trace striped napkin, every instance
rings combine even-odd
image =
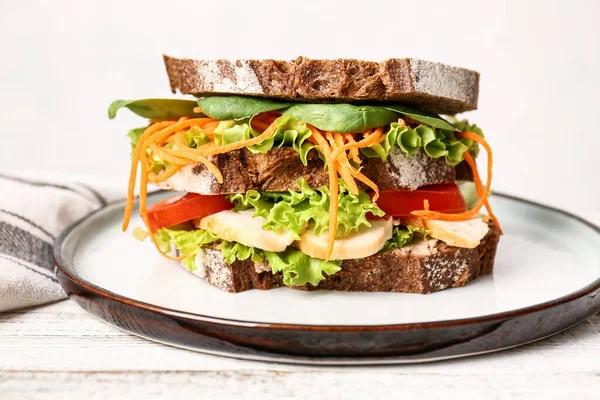
[[[54,240],[63,228],[122,194],[115,190],[106,189],[106,183],[90,185],[66,180],[54,179],[50,182],[0,172],[0,312],[8,310],[38,305],[66,298],[65,294],[57,281],[52,248]]]

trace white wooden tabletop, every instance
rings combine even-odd
[[[597,399],[600,392],[600,314],[563,333],[534,344],[494,354],[422,365],[371,367],[323,367],[295,366],[238,360],[206,355],[164,346],[128,334],[98,320],[70,300],[42,307],[0,314],[0,399],[127,398],[173,398],[188,399],[190,395],[201,399],[254,398],[358,398],[392,396],[396,398],[430,398],[493,399],[524,398],[565,399]]]

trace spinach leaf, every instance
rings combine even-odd
[[[186,116],[188,117],[201,116],[192,110],[198,105],[194,100],[173,99],[142,99],[138,100],[116,100],[111,103],[108,110],[108,115],[110,119],[115,118],[117,111],[122,108],[126,107],[136,114],[148,119],[159,120],[164,120],[175,119]]]
[[[197,104],[205,115],[217,120],[237,120],[251,117],[257,114],[289,107],[292,103],[284,103],[262,98],[256,98],[237,96],[223,96],[221,97],[208,97],[198,100]]]
[[[368,129],[376,128],[385,126],[398,119],[396,112],[377,106],[369,106],[345,104],[296,104],[281,112],[284,114],[291,115],[300,121],[308,123],[322,130],[343,133],[358,133],[363,132]]]
[[[399,113],[407,116],[416,121],[435,128],[443,129],[448,130],[457,131],[457,128],[439,116],[439,115],[419,110],[409,107],[402,105],[396,104],[391,105],[386,105],[384,106],[386,109],[395,111]]]

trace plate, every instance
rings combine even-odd
[[[207,353],[247,359],[313,364],[375,364],[424,362],[496,351],[528,343],[557,333],[574,325],[600,310],[600,229],[577,217],[562,211],[506,195],[496,194],[490,198],[506,234],[501,238],[492,275],[479,278],[462,288],[450,289],[427,295],[392,293],[352,293],[327,291],[307,292],[283,288],[265,291],[255,290],[234,294],[221,291],[188,272],[176,262],[162,258],[148,241],[141,243],[120,228],[125,201],[114,202],[67,228],[58,238],[54,248],[59,280],[68,295],[86,310],[107,322],[132,333],[158,342]],[[151,194],[151,202],[170,196],[172,192]],[[142,226],[141,220],[136,216],[130,226]]]

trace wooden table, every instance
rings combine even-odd
[[[597,399],[600,392],[600,314],[563,333],[534,344],[494,354],[429,364],[376,367],[322,367],[296,366],[246,361],[210,356],[160,345],[128,334],[98,320],[69,300],[38,308],[0,314],[0,399],[124,398],[145,397],[191,399],[196,398],[221,400],[234,397],[253,398],[308,398],[317,399],[390,397],[395,398],[494,399],[524,398],[563,399]]]

